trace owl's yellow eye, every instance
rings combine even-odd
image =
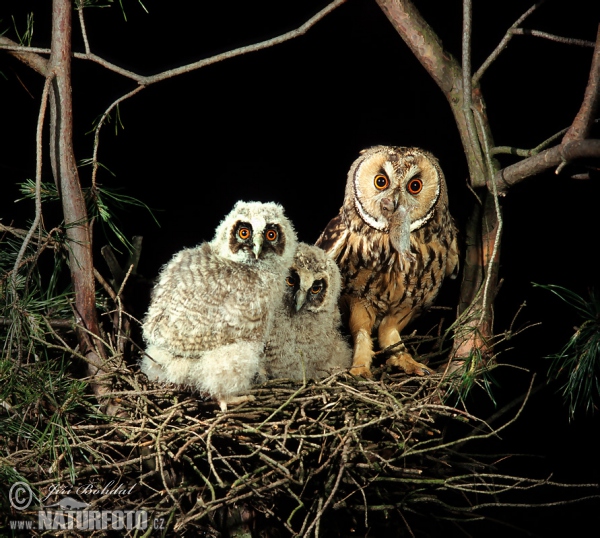
[[[384,175],[380,174],[374,177],[374,184],[377,189],[380,190],[384,190],[388,188],[389,186],[389,179]]]
[[[265,236],[268,241],[272,242],[278,239],[278,234],[276,230],[274,229],[270,229],[266,231]]]
[[[250,238],[251,234],[251,232],[249,228],[245,227],[240,227],[238,231],[238,235],[242,240],[246,240]]]
[[[409,193],[415,195],[419,193],[422,189],[423,187],[423,183],[421,179],[415,178],[411,180],[410,181],[407,186],[407,189]]]
[[[310,290],[312,294],[316,294],[320,293],[323,288],[323,284],[320,282],[318,283],[314,283]]]
[[[296,283],[295,277],[289,276],[287,277],[286,278],[286,284],[291,287],[294,287]]]

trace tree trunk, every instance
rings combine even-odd
[[[100,332],[95,302],[95,287],[90,226],[73,150],[73,116],[71,78],[71,39],[73,6],[70,0],[53,0],[51,51],[48,68],[49,76],[54,76],[51,97],[51,108],[55,111],[51,115],[51,145],[50,150],[56,182],[60,189],[69,257],[69,264],[74,294],[75,318],[78,326],[77,335],[82,354],[90,360],[88,364],[88,374],[95,375],[101,367],[101,357],[105,358],[106,353],[99,340],[95,338]]]

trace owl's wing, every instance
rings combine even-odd
[[[327,252],[333,259],[337,259],[341,253],[346,241],[348,230],[340,213],[328,223],[328,224],[317,240],[315,244]]]
[[[257,272],[240,264],[230,263],[222,260],[205,244],[200,248],[181,251],[164,269],[159,279],[143,328],[146,341],[181,356],[194,356],[220,346],[228,345],[241,339],[261,339],[268,313],[263,296],[265,287]]]
[[[452,240],[449,245],[447,258],[446,265],[446,276],[454,280],[458,275],[459,269],[460,269],[458,245],[456,229],[455,228]]]

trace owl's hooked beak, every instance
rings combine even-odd
[[[252,250],[256,259],[258,259],[259,258],[262,251],[263,245],[263,238],[261,234],[255,234],[253,238],[253,246]]]
[[[297,313],[300,310],[304,304],[306,300],[306,295],[307,297],[306,291],[299,288],[295,295],[295,309]]]

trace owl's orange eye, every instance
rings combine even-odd
[[[374,179],[374,183],[375,187],[379,190],[384,190],[388,188],[389,186],[389,180],[385,175],[379,174],[381,175],[377,175]]]
[[[265,236],[267,240],[271,242],[275,241],[278,237],[278,235],[277,231],[273,229],[270,229],[266,231]]]
[[[310,290],[312,294],[316,294],[320,293],[323,288],[323,284],[321,283],[314,283]]]
[[[294,287],[296,283],[295,277],[289,276],[287,277],[286,278],[286,284],[291,287]]]
[[[238,235],[242,240],[246,240],[250,238],[251,234],[251,232],[249,228],[245,227],[241,227],[238,231]]]
[[[422,189],[423,187],[423,183],[421,179],[417,179],[415,178],[410,181],[407,186],[407,189],[409,193],[415,195],[419,193]]]

